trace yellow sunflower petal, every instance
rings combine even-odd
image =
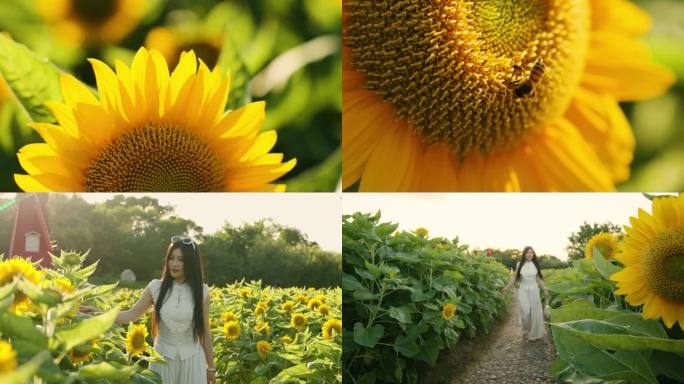
[[[583,87],[593,90],[600,94],[609,94],[618,100],[623,101],[642,100],[663,94],[675,81],[674,75],[651,61],[648,56],[648,48],[644,43],[609,32],[596,32],[592,37],[584,75],[581,83]]]
[[[39,192],[62,191],[73,191],[80,190],[81,186],[75,181],[57,174],[42,173],[44,174],[35,174],[29,175],[15,174],[14,177],[16,184],[23,190],[29,192]]]
[[[226,176],[229,184],[228,187],[230,191],[250,191],[256,186],[270,182],[280,177],[294,168],[297,160],[293,159],[285,163],[280,164],[258,165],[246,165],[234,170],[228,170]]]
[[[605,30],[633,37],[645,34],[651,27],[651,18],[646,12],[631,1],[627,0],[591,0],[592,16],[592,28],[596,31]]]
[[[364,191],[405,191],[410,184],[417,157],[421,149],[420,139],[406,126],[400,125],[391,130],[385,132],[380,138],[373,151],[370,155],[364,169],[359,190]],[[395,156],[400,152],[402,156]]]
[[[74,77],[72,75],[63,73],[60,78],[62,93],[66,103],[74,106],[79,103],[85,103],[95,105],[100,105],[97,99],[93,94],[86,86]]]
[[[635,140],[629,122],[616,101],[608,96],[601,96],[587,90],[579,89],[566,113],[566,118],[573,124],[609,171],[614,182],[621,182],[628,179],[630,171],[629,166],[632,160],[635,146]]]
[[[265,102],[262,101],[250,103],[227,114],[217,126],[216,130],[222,138],[254,135],[259,131],[265,117]]]

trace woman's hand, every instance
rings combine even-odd
[[[215,384],[216,382],[216,375],[215,371],[213,371],[207,370],[207,384]]]
[[[547,299],[548,300],[550,295],[548,291],[549,290],[544,290],[544,295],[545,299]]]

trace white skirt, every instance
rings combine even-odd
[[[543,310],[539,294],[540,294],[538,286],[536,284],[532,286],[523,286],[522,284],[518,290],[518,295],[520,311],[520,320],[522,329],[523,337],[532,340],[543,338],[545,334]]]
[[[161,375],[163,384],[207,384],[207,371],[204,353],[197,353],[190,357],[184,360],[180,360],[180,356],[177,352],[174,359],[165,358],[167,364],[151,363],[149,368]]]

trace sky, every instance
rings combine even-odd
[[[538,254],[551,254],[563,260],[567,259],[565,248],[568,244],[568,238],[572,232],[576,232],[584,221],[600,223],[608,221],[622,226],[629,223],[629,216],[636,216],[640,207],[651,213],[651,202],[640,193],[473,193],[447,194],[433,193],[427,194],[345,194],[342,204],[343,213],[383,211],[381,221],[399,223],[399,229],[410,230],[422,226],[428,229],[430,236],[442,236],[450,239],[458,235],[460,243],[471,245],[471,249],[488,247],[521,249],[527,245],[533,246]]]
[[[277,223],[297,228],[308,236],[308,240],[317,242],[322,249],[341,253],[341,198],[338,194],[322,193],[205,193],[198,194],[188,193],[135,193],[129,195],[154,197],[162,204],[175,205],[177,215],[194,221],[203,228],[205,233],[213,233],[222,227],[225,221],[237,226],[270,217]],[[90,203],[103,202],[117,194],[103,193],[78,193],[82,198]],[[12,198],[15,194],[4,193],[0,197]]]

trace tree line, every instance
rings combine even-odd
[[[50,237],[60,250],[90,251],[87,262],[99,261],[95,277],[104,282],[118,279],[123,269],[131,269],[136,275],[137,280],[144,282],[160,276],[165,252],[173,235],[186,234],[197,240],[204,262],[207,284],[222,285],[236,281],[262,279],[264,284],[279,286],[299,286],[328,287],[340,285],[341,254],[322,250],[316,242],[309,241],[306,235],[296,228],[285,226],[268,219],[238,226],[226,222],[222,228],[214,233],[208,234],[195,222],[177,215],[173,206],[160,204],[155,198],[118,195],[102,203],[90,204],[77,195],[51,194],[47,206],[47,219],[50,230]],[[0,253],[7,254],[16,210],[15,205],[0,212]],[[0,205],[8,200],[0,200]]]

